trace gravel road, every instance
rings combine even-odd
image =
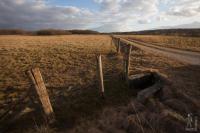
[[[145,51],[153,53],[156,53],[161,55],[166,56],[173,59],[193,65],[200,65],[200,54],[199,52],[195,52],[183,50],[176,49],[163,47],[161,46],[154,45],[149,43],[142,42],[131,39],[132,40],[128,39],[130,40],[120,38],[122,42],[123,41],[126,42]]]

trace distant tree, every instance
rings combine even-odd
[[[46,29],[42,30],[36,31],[36,35],[69,35],[73,33],[70,32],[65,30],[61,30],[49,29]]]
[[[176,36],[181,36],[196,37],[200,37],[200,29],[159,29],[157,30],[149,30],[134,32],[116,32],[111,34],[129,35],[161,35]]]
[[[0,35],[23,35],[30,34],[30,32],[19,29],[0,29]]]
[[[68,30],[73,34],[99,34],[99,32],[90,30]]]

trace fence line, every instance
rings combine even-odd
[[[112,42],[116,42],[115,46],[116,46],[117,53],[121,53],[123,56],[123,71],[124,77],[126,80],[127,81],[128,81],[130,72],[130,58],[132,49],[132,45],[128,44],[129,43],[123,40],[123,39],[112,36],[111,35],[112,39],[113,40],[115,40]]]

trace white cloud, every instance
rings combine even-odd
[[[118,11],[120,7],[120,2],[121,4],[122,0],[93,0],[96,2],[100,4],[101,4],[101,9],[105,11],[109,11],[116,12]]]
[[[92,23],[91,22],[91,18],[90,16],[92,13],[88,10],[83,8],[83,9],[71,6],[54,6],[48,5],[45,1],[39,0],[27,0],[29,1],[19,0],[15,1],[11,0],[1,0],[0,3],[0,27],[3,28],[23,28],[30,29],[51,28],[61,28],[65,29],[80,28],[87,28],[88,24]]]
[[[151,20],[149,19],[142,19],[137,21],[139,22],[137,23],[142,24],[146,24],[151,23]]]
[[[0,28],[23,28],[30,29],[51,28],[74,29],[88,29],[86,28],[96,29],[100,31],[128,31],[138,29],[139,26],[143,28],[151,26],[154,27],[158,25],[158,23],[173,22],[169,20],[171,20],[179,22],[188,18],[193,18],[200,19],[200,0],[136,0],[93,0],[100,7],[99,10],[92,10],[85,8],[81,8],[73,6],[61,6],[51,5],[44,0],[0,0]]]
[[[80,9],[76,7],[70,6],[69,7],[65,7],[65,9],[64,9],[67,15],[68,14],[76,14],[80,12]]]
[[[21,4],[22,4],[26,1],[24,0],[15,0],[15,3],[20,5]]]
[[[169,9],[166,13],[169,15],[174,16],[186,17],[190,17],[200,15],[200,1],[198,0],[178,0],[174,1],[172,4],[171,2],[171,7]],[[170,3],[170,2],[171,1],[167,2]]]
[[[158,14],[160,15],[156,17],[156,21],[167,21],[169,19],[165,16],[167,15],[160,13],[162,14]]]
[[[156,15],[158,12],[158,8],[159,0],[116,0],[94,0],[98,3],[99,3],[102,8],[101,9],[101,15],[104,20],[104,22],[102,22],[102,29],[104,29],[104,27],[110,27],[107,25],[115,25],[114,27],[120,31],[122,26],[127,28],[124,28],[124,31],[125,30],[133,28],[133,23],[140,23],[138,24],[150,23],[151,21],[152,16]],[[123,23],[120,26],[119,22]]]

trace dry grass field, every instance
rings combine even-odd
[[[188,37],[172,36],[167,36],[151,35],[129,35],[127,36],[123,36],[126,37],[131,38],[136,40],[146,42],[153,43],[157,45],[167,47],[181,49],[185,50],[194,51],[200,52],[200,38],[198,37]]]
[[[142,51],[134,47],[131,56],[131,74],[135,74],[153,70],[163,75],[169,82],[163,90],[162,95],[159,92],[158,97],[154,97],[150,99],[144,104],[138,103],[135,99],[138,90],[129,89],[126,83],[121,79],[122,71],[122,55],[117,55],[115,46],[111,42],[111,37],[104,35],[70,35],[66,36],[7,36],[0,36],[0,116],[7,110],[10,110],[8,119],[3,119],[0,122],[6,132],[14,132],[18,133],[25,132],[31,133],[35,132],[42,133],[66,132],[89,133],[108,133],[117,132],[121,133],[144,132],[160,133],[183,132],[186,125],[185,119],[188,113],[193,113],[200,118],[200,105],[198,101],[200,97],[200,67],[178,62],[172,59],[149,53]],[[29,97],[24,98],[23,101],[18,100],[31,89],[31,83],[25,72],[33,67],[39,67],[48,90],[53,108],[55,112],[57,122],[53,125],[47,125],[45,121],[42,121],[42,115],[40,105],[31,103]],[[106,99],[101,99],[99,95],[96,66],[96,55],[102,53],[103,68]],[[200,46],[193,42],[200,42],[196,37],[192,42],[192,44],[184,45],[184,49],[199,50]],[[14,122],[7,123],[12,116],[16,117]],[[161,37],[162,43],[168,43],[169,37],[166,40]],[[178,44],[174,47],[181,48]],[[14,103],[15,108],[11,108]]]
[[[7,86],[13,86],[21,88],[24,88],[27,83],[27,78],[24,72],[29,69],[33,67],[37,67],[41,68],[42,74],[46,77],[46,81],[49,86],[65,86],[71,84],[87,84],[92,78],[95,74],[95,55],[99,53],[106,54],[112,52],[114,46],[108,45],[110,38],[106,36],[100,36],[96,38],[92,36],[63,36],[45,37],[23,36],[0,36],[1,56],[1,75],[2,83],[0,87],[3,88]],[[89,76],[89,79],[82,79],[81,75]]]

